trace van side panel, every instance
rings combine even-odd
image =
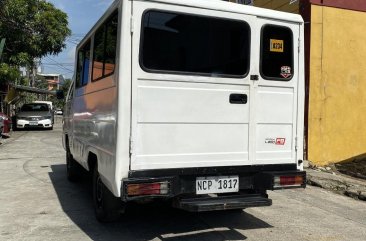
[[[132,69],[131,56],[131,15],[132,1],[121,1],[120,15],[120,29],[118,39],[120,39],[117,49],[118,53],[117,55],[118,61],[118,82],[117,86],[118,90],[118,95],[117,99],[118,103],[117,124],[116,156],[115,171],[115,189],[111,190],[117,196],[121,196],[121,180],[128,177],[128,173],[130,169],[130,147],[131,125],[131,67]]]
[[[88,158],[90,154],[96,155],[98,162],[98,170],[104,184],[117,196],[120,188],[120,179],[116,181],[116,156],[117,134],[118,89],[117,85],[119,76],[119,58],[118,51],[119,47],[120,25],[120,19],[122,15],[120,9],[121,2],[116,1],[111,6],[95,27],[97,29],[104,24],[110,22],[110,16],[114,16],[117,7],[119,12],[117,31],[116,51],[115,62],[110,62],[105,64],[104,75],[100,78],[96,78],[92,79],[93,68],[97,74],[101,65],[101,60],[94,59],[94,66],[93,63],[93,51],[91,51],[91,60],[89,66],[88,80],[86,85],[76,88],[72,106],[73,132],[72,153],[74,157],[84,168],[89,169],[88,162]],[[93,31],[88,33],[84,42],[91,40],[91,50],[93,50],[95,44]],[[112,67],[114,67],[114,71],[110,72]],[[81,43],[81,47],[85,43]]]
[[[114,180],[116,131],[117,96],[117,88],[114,82],[114,76],[110,76],[96,82],[92,82],[80,89],[76,89],[76,95],[74,99],[73,108],[74,132],[73,153],[75,158],[80,161],[83,166],[88,168],[88,156],[90,152],[94,153],[98,157],[99,169],[100,173],[105,177],[114,177],[109,182]]]

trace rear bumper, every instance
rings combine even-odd
[[[180,199],[180,198],[173,202],[173,206],[187,211],[194,212],[214,211],[219,210],[243,209],[245,208],[254,207],[269,206],[272,204],[272,200],[268,199],[266,195],[265,196],[258,194],[247,194],[245,195],[233,195],[229,196],[209,197],[184,198]]]
[[[244,202],[240,205],[249,206],[251,205],[258,206],[270,204],[262,199],[267,198],[266,191],[270,190],[292,188],[305,188],[306,184],[306,172],[297,170],[297,164],[284,164],[282,165],[260,165],[233,167],[234,166],[222,167],[188,168],[182,169],[167,169],[157,170],[135,171],[130,171],[129,178],[122,179],[121,192],[121,197],[123,201],[128,201],[155,198],[177,198],[189,196],[204,197],[204,195],[196,195],[196,177],[218,176],[237,175],[239,178],[239,193],[235,193],[225,194],[225,197],[235,196]],[[140,184],[143,183],[168,183],[168,190],[165,194],[153,195],[129,196],[126,188],[131,184]],[[275,178],[280,176],[303,176],[302,185],[276,186]],[[261,196],[257,199],[249,199],[244,201],[242,194],[257,194]],[[222,206],[223,203],[220,204],[216,202],[224,199],[220,198],[216,200],[211,199],[215,206]],[[194,205],[193,209],[200,209],[206,206],[202,204],[198,205]],[[230,198],[230,206],[234,206],[238,204]],[[188,201],[182,203],[184,206]],[[250,205],[250,200],[253,201]]]

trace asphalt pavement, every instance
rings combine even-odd
[[[273,205],[269,207],[249,208],[240,212],[232,211],[201,213],[191,213],[174,209],[163,203],[131,206],[121,221],[108,224],[101,224],[95,221],[92,204],[90,179],[86,176],[77,185],[66,181],[65,154],[61,144],[61,133],[59,118],[53,131],[39,130],[14,132],[0,147],[0,240],[152,240],[156,241],[197,240],[219,241],[224,240],[366,240],[366,202],[357,200],[316,187],[309,186],[305,189],[298,189],[269,192],[269,196],[273,199]]]

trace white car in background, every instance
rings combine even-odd
[[[16,116],[16,128],[18,129],[31,128],[42,128],[53,129],[53,114],[48,104],[42,103],[31,103],[27,104],[24,104],[19,111]]]
[[[55,111],[55,114],[58,115],[63,115],[63,111],[60,109],[59,109]]]

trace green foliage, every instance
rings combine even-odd
[[[0,85],[5,84],[12,82],[16,81],[15,80],[20,78],[20,74],[18,69],[9,65],[5,63],[0,63]]]
[[[43,0],[0,0],[0,36],[6,39],[6,44],[3,55],[3,61],[9,64],[21,66],[32,65],[34,58],[40,58],[47,55],[55,55],[61,52],[66,46],[65,41],[71,32],[68,26],[67,14],[56,8],[50,3]]]
[[[38,76],[37,74],[35,85],[34,87],[41,89],[48,90],[48,83],[45,78],[44,76]]]
[[[54,109],[63,109],[65,103],[65,99],[69,88],[71,84],[71,79],[66,79],[60,89],[60,91],[61,89],[64,93],[65,98],[60,100],[55,97],[57,96],[52,96],[50,99],[51,102],[52,100],[54,107],[55,105]]]

